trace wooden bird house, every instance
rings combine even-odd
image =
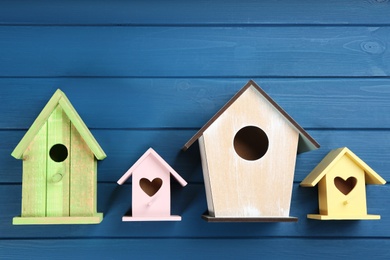
[[[382,178],[362,160],[346,147],[332,150],[299,185],[306,187],[313,187],[318,184],[319,214],[308,214],[307,217],[311,219],[326,220],[341,220],[374,219],[380,219],[380,215],[367,215],[366,192],[365,184],[384,184],[387,182]]]
[[[65,95],[62,91],[57,90],[36,119],[12,153],[13,157],[23,160],[22,199],[22,209],[21,216],[13,218],[13,224],[85,224],[100,223],[103,217],[103,213],[97,213],[96,197],[97,191],[97,160],[105,159],[106,155]]]
[[[132,216],[123,216],[122,221],[181,221],[181,216],[171,215],[171,197],[170,174],[184,187],[188,183],[162,158],[150,147],[125,174],[117,182],[121,185],[132,175]]]
[[[184,145],[183,150],[188,149],[197,139],[199,142],[209,215],[203,215],[204,219],[211,222],[230,221],[298,221],[293,217],[289,217],[290,206],[296,157],[297,154],[319,148],[319,144],[300,126],[269,96],[254,81],[250,81]]]

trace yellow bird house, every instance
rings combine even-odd
[[[302,187],[313,187],[318,184],[319,210],[319,214],[308,214],[307,217],[311,219],[324,220],[349,220],[380,219],[380,215],[367,215],[366,192],[365,184],[384,184],[387,182],[350,150],[346,147],[342,147],[331,151],[300,184]]]

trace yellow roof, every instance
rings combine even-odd
[[[300,184],[301,186],[306,187],[314,187],[343,156],[347,156],[362,169],[363,169],[366,175],[366,184],[384,184],[387,182],[370,167],[350,150],[346,147],[343,147],[330,151],[324,158],[312,171]]]

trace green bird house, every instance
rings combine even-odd
[[[12,153],[13,157],[23,160],[22,197],[22,209],[21,216],[13,218],[13,225],[28,224],[93,224],[100,223],[103,218],[103,213],[97,213],[97,160],[105,159],[106,155],[76,111],[66,96],[61,90],[57,90],[36,119]]]

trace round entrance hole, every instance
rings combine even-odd
[[[65,145],[61,144],[56,144],[52,146],[49,153],[51,159],[56,162],[63,162],[68,156],[68,150]]]
[[[269,145],[269,141],[267,136],[265,132],[261,129],[257,127],[253,126],[246,126],[239,130],[236,134],[234,138],[234,148],[237,154],[242,158],[246,160],[251,160],[251,161],[259,159],[263,157],[266,153],[268,149]]]

